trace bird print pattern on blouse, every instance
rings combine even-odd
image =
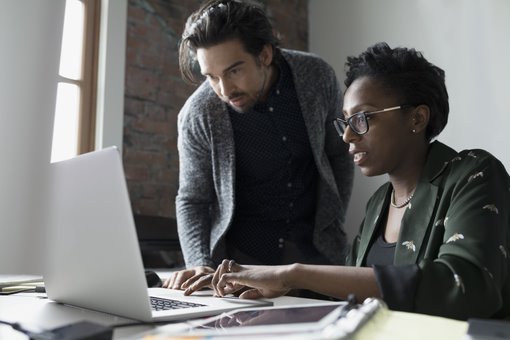
[[[447,238],[445,243],[448,244],[465,241],[469,238],[469,235],[464,235],[463,233],[455,232]],[[453,279],[456,285],[461,291],[465,295],[465,288],[463,280],[461,276],[456,273],[451,267],[453,275]],[[494,214],[499,215],[499,210],[496,204],[491,203],[483,205],[482,209]],[[484,178],[484,171],[479,171],[472,174],[468,177],[467,182],[470,183],[475,180]],[[437,220],[434,225],[437,226],[442,225],[446,226],[448,222],[448,218],[446,215],[445,218]],[[499,250],[504,258],[507,259],[507,252],[504,245],[499,245]],[[413,241],[407,241],[403,243],[409,250],[414,247]],[[486,267],[482,268],[493,281],[494,277],[490,270]],[[477,157],[476,152],[470,151],[466,156],[476,159]],[[450,163],[461,161],[463,157],[457,156],[450,161]],[[445,235],[445,239],[446,237],[449,235]]]

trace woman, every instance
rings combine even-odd
[[[503,164],[484,150],[466,150],[458,152],[433,139],[444,129],[448,119],[449,105],[443,70],[431,64],[415,49],[398,48],[392,49],[383,42],[369,48],[358,57],[348,57],[343,110],[344,117],[336,119],[335,124],[344,141],[348,143],[355,163],[367,177],[388,174],[389,182],[380,187],[368,201],[365,217],[347,260],[348,266],[326,266],[295,264],[284,266],[243,266],[225,259],[214,274],[213,287],[219,296],[242,290],[241,298],[273,297],[285,294],[291,289],[305,289],[342,299],[352,292],[360,299],[375,297],[383,298],[391,309],[416,312],[462,319],[473,317],[504,317],[510,315],[509,240],[510,179]],[[187,290],[187,295],[200,287],[198,283]]]

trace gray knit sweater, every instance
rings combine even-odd
[[[185,262],[187,267],[206,265],[215,267],[226,255],[224,237],[233,218],[235,199],[235,161],[233,132],[226,105],[216,95],[206,80],[189,98],[178,115],[178,145],[180,166],[179,179],[179,188],[176,200],[176,213],[179,236]],[[334,117],[341,115],[342,103],[339,85],[333,69],[321,59],[313,54],[282,49],[282,55],[290,66],[319,176],[317,202],[313,242],[316,248],[334,264],[343,264],[347,248],[347,242],[343,224],[353,184],[353,164],[348,152],[348,147],[339,137],[334,128],[332,121]]]

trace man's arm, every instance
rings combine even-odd
[[[334,127],[333,122],[334,119],[343,116],[343,106],[342,95],[338,81],[333,73],[331,81],[332,85],[330,95],[332,95],[331,106],[329,107],[325,130],[326,132],[325,149],[331,164],[333,173],[339,194],[342,214],[345,217],[352,191],[354,176],[354,165],[352,157],[349,153],[349,145],[344,142]]]
[[[179,174],[179,188],[176,200],[176,216],[180,243],[186,267],[205,266],[213,266],[209,247],[211,227],[210,208],[215,195],[212,174],[211,150],[208,137],[201,122],[191,119],[189,110],[191,110],[188,102],[179,113],[178,128]]]

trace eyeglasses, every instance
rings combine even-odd
[[[368,120],[370,119],[370,116],[375,114],[380,113],[403,109],[413,106],[411,105],[404,104],[402,105],[396,106],[375,111],[367,112],[359,112],[352,115],[348,119],[336,118],[333,122],[334,125],[341,138],[343,135],[346,127],[349,126],[357,135],[362,135],[368,132],[369,128]]]

